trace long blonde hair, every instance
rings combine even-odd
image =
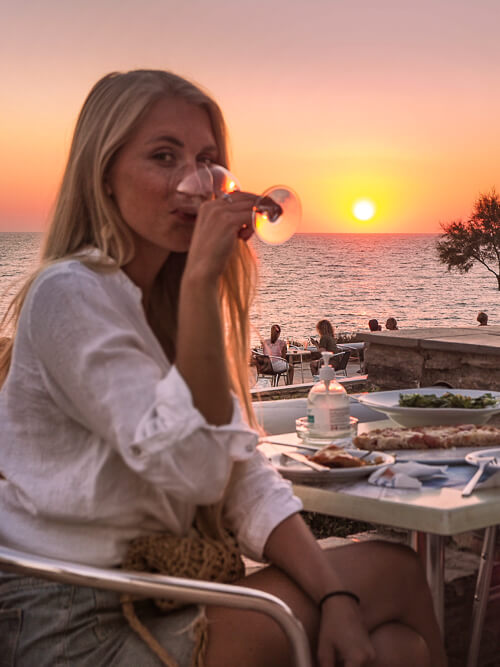
[[[97,247],[114,262],[111,268],[115,270],[131,261],[134,253],[132,236],[112,198],[108,197],[105,190],[105,178],[115,157],[154,103],[163,98],[181,98],[205,110],[208,115],[222,165],[227,166],[228,161],[225,123],[218,105],[199,87],[173,73],[157,70],[135,70],[125,73],[110,73],[97,82],[88,95],[78,118],[68,159],[49,228],[43,247],[40,266],[29,278],[12,301],[1,323],[0,330],[12,334],[10,342],[0,350],[0,386],[5,379],[10,366],[13,344],[21,309],[28,291],[38,274],[51,264],[77,255],[90,246]],[[249,312],[256,284],[256,264],[253,252],[247,243],[239,241],[221,280],[221,303],[228,363],[232,386],[245,408],[249,422],[255,425],[248,389]],[[172,358],[175,354],[178,296],[185,256],[171,252],[153,288],[149,315],[154,330],[167,354]],[[83,260],[97,270],[110,271],[109,261]],[[161,312],[165,326],[154,315]]]

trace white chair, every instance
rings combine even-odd
[[[274,595],[245,587],[128,571],[92,567],[66,561],[43,557],[0,546],[0,569],[7,572],[33,576],[69,584],[104,589],[156,598],[165,597],[189,603],[211,604],[260,612],[268,615],[278,623],[289,640],[292,651],[294,666],[299,667],[312,667],[310,651],[307,636],[301,623],[286,604]]]
[[[268,435],[275,435],[281,433],[285,433],[294,432],[296,427],[295,420],[307,414],[307,398],[298,398],[294,399],[284,399],[265,401],[255,401],[252,403],[255,414],[259,423]],[[371,421],[377,421],[386,419],[385,415],[359,403],[356,399],[355,395],[349,395],[350,409],[350,415],[357,418],[360,423]]]

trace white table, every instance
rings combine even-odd
[[[412,546],[422,555],[439,622],[442,629],[444,618],[444,537],[493,526],[500,522],[500,488],[483,490],[466,498],[461,497],[461,487],[425,488],[415,491],[374,486],[363,480],[317,486],[306,484],[294,484],[294,491],[303,502],[304,510],[405,529],[413,532]],[[295,433],[272,435],[268,439],[290,444],[300,444],[299,440]],[[377,422],[368,422],[359,425],[360,433],[387,425],[386,420]]]

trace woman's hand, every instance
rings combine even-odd
[[[335,661],[336,656],[344,667],[361,667],[369,665],[375,658],[375,653],[367,631],[363,623],[357,602],[347,597],[338,596],[327,599],[322,605],[317,654],[320,667],[333,667],[340,663]]]
[[[216,280],[223,272],[238,237],[246,241],[253,235],[252,210],[258,198],[255,194],[237,191],[227,197],[205,202],[200,206],[188,256],[187,270],[195,272],[197,276],[207,279]]]

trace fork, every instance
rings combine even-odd
[[[466,497],[470,496],[480,479],[486,467],[492,463],[498,464],[497,457],[483,457],[479,459],[478,468],[476,472],[465,487],[462,492],[462,497]]]

